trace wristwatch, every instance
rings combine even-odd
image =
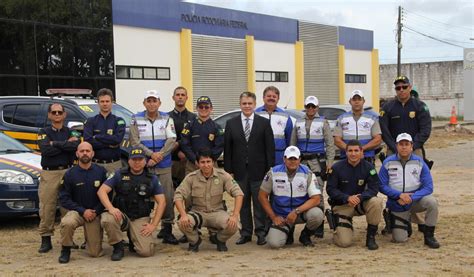
[[[296,207],[295,212],[297,215],[301,214],[301,211],[298,207],[297,209]]]

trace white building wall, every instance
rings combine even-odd
[[[134,112],[144,110],[143,103],[143,95],[146,90],[155,89],[159,91],[162,104],[160,108],[161,111],[169,111],[173,109],[174,104],[171,98],[175,87],[179,86],[181,82],[180,73],[180,33],[174,32],[115,25],[113,26],[115,65],[166,67],[170,67],[170,80],[146,80],[124,79],[116,79],[116,94],[117,102]]]
[[[372,57],[370,51],[354,50],[349,50],[345,49],[345,74],[362,74],[367,76],[366,83],[345,83],[345,103],[348,103],[351,92],[356,89],[361,90],[364,94],[365,102],[367,106],[371,106],[372,100]]]
[[[268,86],[272,85],[276,87],[280,90],[280,100],[278,106],[281,107],[295,108],[295,48],[294,44],[282,43],[263,41],[258,41],[256,40],[254,45],[255,71],[271,71],[288,72],[288,82],[256,82],[257,107],[263,105],[263,90]]]

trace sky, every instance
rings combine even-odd
[[[398,11],[398,6],[402,6],[402,25],[402,48],[401,59],[402,63],[408,63],[463,60],[463,48],[474,48],[474,1],[456,0],[420,0],[400,1],[380,0],[376,1],[336,0],[329,1],[311,0],[185,0],[188,2],[245,11],[284,17],[330,25],[351,27],[374,31],[374,48],[379,50],[379,64],[393,64],[397,62],[397,51],[396,34]]]

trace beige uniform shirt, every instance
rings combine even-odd
[[[192,209],[193,211],[204,212],[212,212],[224,210],[223,199],[223,194],[225,190],[228,193],[233,197],[244,195],[238,184],[232,177],[232,176],[223,170],[218,168],[214,168],[213,173],[209,178],[205,178],[199,169],[187,175],[175,192],[174,201],[181,200],[183,201],[191,197]]]

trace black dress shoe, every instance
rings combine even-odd
[[[266,239],[264,235],[257,235],[257,245],[265,245],[267,243]]]
[[[251,236],[241,236],[236,242],[237,246],[238,245],[244,244],[251,241],[252,240]]]

